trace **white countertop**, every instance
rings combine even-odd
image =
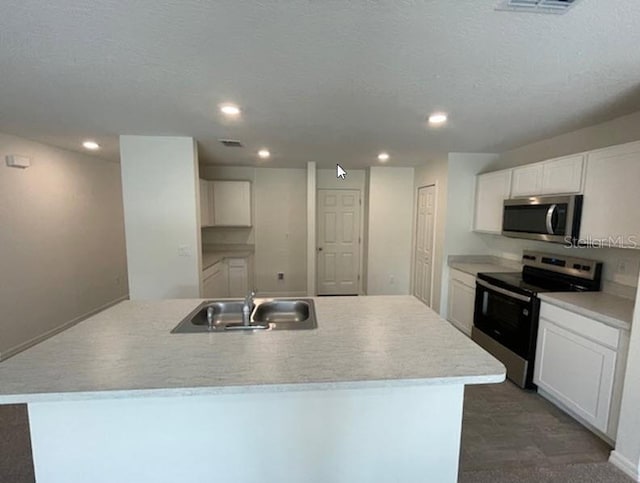
[[[617,328],[626,330],[630,330],[633,317],[634,305],[634,301],[629,299],[603,292],[567,292],[555,293],[542,293],[538,295],[541,300]]]
[[[469,274],[475,276],[479,273],[484,272],[520,272],[523,266],[517,261],[492,256],[472,255],[470,256],[450,256],[448,260],[449,267]]]
[[[238,392],[275,391],[432,384],[470,384],[497,383],[504,380],[505,369],[503,365],[412,296],[374,296],[370,297],[324,297],[315,299],[318,329],[303,331],[278,331],[254,333],[174,334],[169,333],[202,300],[129,301],[123,302],[5,361],[0,363],[0,403],[18,403],[39,401],[152,396],[173,396]]]

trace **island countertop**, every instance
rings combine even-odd
[[[264,391],[277,391],[377,387],[396,385],[499,383],[505,379],[505,369],[502,364],[412,296],[366,296],[362,297],[323,297],[314,299],[318,324],[315,330],[244,333],[170,334],[171,330],[200,303],[202,299],[149,301],[126,301],[104,311],[0,364],[0,404],[63,400],[217,394]]]

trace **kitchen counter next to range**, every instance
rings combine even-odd
[[[458,270],[476,277],[478,273],[485,272],[518,272],[522,270],[522,266],[520,262],[498,257],[486,255],[451,255],[448,259],[448,264],[450,268]]]
[[[202,269],[205,270],[221,260],[234,257],[243,258],[253,255],[255,251],[254,245],[244,244],[220,244],[212,245],[208,244],[203,246],[202,259]]]
[[[173,395],[225,394],[247,392],[425,385],[494,383],[504,381],[505,367],[412,296],[377,296],[371,297],[314,298],[319,328],[311,331],[278,331],[257,333],[173,334],[169,332],[202,300],[127,301],[98,314],[54,337],[0,364],[0,403]]]
[[[598,321],[613,327],[626,330],[630,330],[633,317],[634,304],[634,300],[629,299],[603,292],[557,292],[553,293],[543,293],[539,294],[539,298],[543,301]]]

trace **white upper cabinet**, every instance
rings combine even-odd
[[[540,164],[534,164],[513,169],[513,176],[512,189],[511,193],[513,197],[538,195],[542,193],[543,166]]]
[[[580,239],[591,239],[595,241],[612,239],[619,246],[640,248],[640,192],[637,187],[640,176],[640,141],[588,153]]]
[[[503,207],[504,200],[510,198],[511,184],[511,177],[512,171],[510,169],[478,175],[476,179],[476,195],[474,225],[473,227],[474,231],[493,233],[501,233],[502,229]]]
[[[214,222],[214,226],[226,226],[251,227],[251,183],[248,181],[212,181]]]
[[[581,154],[579,155],[571,156],[548,161],[543,163],[542,188],[542,194],[548,195],[555,194],[560,194],[579,193],[582,191],[583,169],[585,155]]]
[[[514,168],[513,173],[513,180],[512,197],[578,193],[582,191],[583,169],[585,155],[580,154]]]
[[[199,181],[200,207],[200,221],[201,227],[208,227],[213,225],[213,215],[212,210],[210,182],[201,178]]]

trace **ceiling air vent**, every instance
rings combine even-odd
[[[219,142],[223,144],[224,146],[229,147],[234,147],[238,148],[243,147],[243,145],[239,140],[227,139],[219,139]]]
[[[524,12],[556,14],[563,14],[576,4],[580,0],[503,0],[495,10],[500,10]]]

